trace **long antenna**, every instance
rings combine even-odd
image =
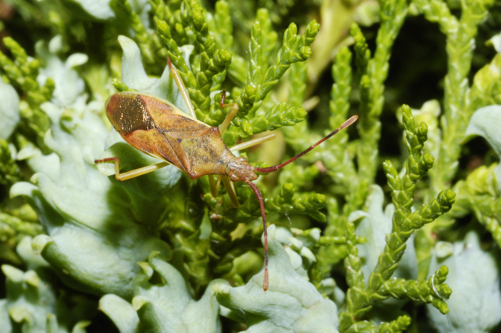
[[[268,264],[268,246],[267,231],[267,227],[263,197],[260,191],[256,185],[250,181],[245,181],[253,190],[259,202],[260,206],[263,223],[264,243],[264,248],[265,254],[264,265],[263,288],[264,291],[267,291],[269,285]]]
[[[339,128],[335,130],[319,141],[304,151],[292,158],[282,164],[263,168],[254,167],[254,171],[261,173],[268,173],[276,171],[282,168],[292,162],[301,157],[337,133],[341,130],[353,124],[358,118],[358,116],[354,115],[344,122]]]
[[[267,226],[263,197],[258,187],[252,182],[248,180],[244,180],[253,190],[260,205],[261,212],[263,223],[264,245],[265,256],[264,261],[263,291],[267,291],[269,284],[268,261],[268,249]],[[279,165],[269,167],[265,168],[254,168],[255,171],[262,173],[267,173],[275,171],[282,168],[288,164],[294,161],[310,151],[320,144],[328,139],[337,133],[341,130],[353,124],[359,117],[355,115],[350,118],[343,123],[339,128],[335,130],[319,141],[304,151],[287,161]]]

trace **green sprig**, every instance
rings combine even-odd
[[[230,65],[232,56],[231,52],[221,49],[216,49],[216,42],[214,37],[209,34],[209,25],[205,18],[205,11],[194,1],[181,13],[186,15],[186,19],[189,23],[194,36],[194,41],[195,48],[194,53],[197,57],[192,57],[190,67],[187,65],[178,48],[178,43],[172,32],[172,23],[176,28],[177,24],[171,22],[169,25],[166,21],[157,20],[157,30],[160,36],[161,41],[167,50],[167,54],[177,69],[187,88],[198,118],[202,121],[210,125],[216,125],[220,123],[224,120],[224,115],[218,106],[220,100],[215,100],[211,106],[211,91],[218,89],[225,77],[226,68]]]
[[[422,152],[423,146],[427,138],[427,126],[423,123],[416,127],[410,108],[404,105],[402,109],[402,120],[406,133],[406,143],[409,154],[402,173],[398,173],[390,161],[385,161],[384,167],[392,193],[392,199],[396,210],[393,216],[393,225],[392,232],[386,236],[386,245],[383,252],[379,257],[377,265],[369,278],[367,287],[364,286],[363,275],[359,270],[357,252],[353,245],[354,234],[349,234],[348,249],[349,256],[345,260],[345,266],[350,267],[351,271],[347,273],[347,280],[350,286],[347,296],[349,308],[340,315],[341,324],[340,328],[343,332],[355,323],[354,318],[359,318],[369,310],[373,304],[388,297],[387,293],[382,293],[381,289],[385,282],[389,280],[396,269],[406,247],[406,242],[415,230],[432,221],[450,210],[455,198],[455,194],[449,190],[441,192],[436,199],[427,205],[423,205],[418,211],[412,212],[416,182],[424,176],[433,164],[433,158],[428,154]],[[445,311],[446,304],[435,301],[432,305],[437,305],[441,311]]]
[[[437,157],[436,167],[431,172],[432,187],[429,195],[433,196],[443,188],[446,183],[450,182],[456,173],[458,166],[458,161],[461,151],[461,145],[467,125],[472,114],[475,110],[472,106],[472,99],[466,97],[471,93],[468,84],[468,75],[470,71],[474,48],[470,46],[475,43],[475,38],[477,34],[478,26],[486,17],[488,7],[494,3],[490,0],[482,1],[469,1],[461,2],[462,15],[460,19],[451,13],[445,2],[437,0],[413,0],[417,7],[429,21],[439,23],[441,31],[445,34],[447,39],[448,73],[445,78],[445,89],[444,114],[442,118],[443,141],[439,144],[439,153]]]
[[[195,36],[195,53],[199,55],[199,68],[191,66],[197,80],[198,88],[194,97],[199,103],[199,108],[205,112],[209,110],[211,101],[210,98],[210,92],[214,85],[213,80],[214,76],[218,74],[218,83],[224,80],[226,69],[231,62],[232,53],[225,50],[216,50],[216,45],[215,38],[209,34],[209,26],[206,21],[204,10],[194,0],[191,4],[192,26]],[[219,123],[223,121],[225,117],[218,117],[218,119],[213,119],[209,115],[200,119],[205,122],[211,124]],[[214,103],[218,104],[219,100]]]
[[[411,318],[409,316],[403,315],[405,316],[400,316],[395,320],[388,323],[383,323],[377,327],[377,332],[382,333],[395,333],[404,332],[409,326],[411,322]]]
[[[367,72],[367,68],[369,61],[371,58],[371,52],[369,48],[365,37],[362,32],[360,28],[357,24],[352,24],[350,28],[350,32],[354,40],[355,61],[358,75],[361,76],[365,75]]]
[[[331,71],[335,82],[331,89],[331,98],[329,103],[330,111],[329,123],[331,129],[336,128],[346,120],[350,106],[350,101],[352,77],[351,61],[352,57],[351,52],[346,48],[341,48],[337,55]],[[344,185],[347,189],[356,187],[357,179],[355,167],[352,160],[352,156],[347,148],[348,140],[348,131],[341,131],[332,138],[330,144],[324,148],[329,152],[327,153],[321,153],[322,159],[329,174],[336,182]]]
[[[26,95],[26,100],[29,107],[21,107],[21,115],[26,127],[36,135],[39,143],[43,146],[43,138],[48,128],[49,123],[48,118],[45,113],[40,110],[40,105],[50,100],[55,88],[55,82],[49,77],[42,86],[37,81],[40,65],[39,61],[35,59],[29,59],[25,50],[13,39],[7,36],[3,40],[4,44],[14,57],[14,60],[9,59],[6,55],[0,52],[0,68],[5,74],[9,81],[18,86]]]
[[[171,29],[168,24],[164,21],[157,21],[157,30],[160,36],[160,38],[164,46],[167,50],[167,54],[170,59],[178,71],[184,82],[189,92],[191,98],[192,91],[197,90],[198,84],[194,74],[190,69],[186,63],[179,49],[178,44],[171,33]],[[198,105],[198,101],[192,100],[193,103],[196,109]]]
[[[300,36],[297,35],[297,28],[295,24],[291,24],[285,32],[282,46],[279,50],[276,63],[268,68],[265,75],[258,78],[254,79],[256,93],[254,101],[251,107],[242,106],[240,111],[242,115],[248,114],[251,118],[261,105],[265,97],[278,82],[288,68],[293,63],[306,60],[309,56],[311,52],[309,46],[313,41],[318,32],[319,26],[316,21],[312,21],[306,28],[304,35]],[[257,53],[265,51],[254,50],[250,52]],[[255,74],[253,70],[251,77]]]
[[[326,215],[319,211],[325,207],[326,198],[325,195],[317,193],[302,193],[298,195],[299,199],[296,205],[296,209],[302,213],[307,214],[313,218],[321,222],[326,222]]]
[[[33,237],[43,233],[43,229],[41,224],[25,221],[15,216],[6,213],[0,212],[0,241],[4,242],[14,237],[18,243],[23,237],[27,236],[31,236]]]
[[[253,117],[250,123],[255,133],[262,132],[268,130],[274,130],[283,126],[292,126],[299,122],[303,121],[307,114],[305,110],[301,107],[289,106],[284,102],[274,106],[263,114],[264,115]]]
[[[499,74],[501,71],[501,55],[499,53],[495,55],[493,60],[482,68],[475,74],[470,92],[471,106],[472,110],[477,110],[482,107],[490,105],[497,105],[501,104],[501,84],[499,81]]]
[[[30,105],[37,106],[47,101],[52,97],[52,93],[55,87],[53,79],[48,79],[43,86],[40,86],[36,80],[36,78],[39,72],[40,64],[37,60],[29,60],[25,51],[16,41],[9,37],[5,37],[3,41],[5,45],[14,57],[14,61],[10,60],[5,54],[0,53],[0,66],[10,80],[16,83],[21,89],[27,93],[27,100]]]
[[[166,3],[160,0],[153,0],[151,3],[155,15],[154,20],[158,26],[158,22],[164,21],[171,27],[174,38],[179,44],[184,45],[188,44],[192,45],[194,42],[194,37],[189,20],[190,15],[189,8],[184,1],[170,1]]]
[[[113,79],[112,82],[113,85],[117,91],[121,92],[125,91],[129,91],[130,90],[128,86],[124,83],[121,81],[117,79]]]
[[[336,239],[345,238],[349,244],[334,244],[321,248],[318,255],[320,259],[315,267],[317,279],[321,280],[322,276],[327,277],[333,266],[348,255],[350,268],[347,272],[348,275],[353,274],[349,279],[356,282],[364,275],[359,271],[354,270],[358,265],[358,253],[355,246],[359,241],[355,234],[346,233],[349,215],[363,205],[367,192],[368,184],[360,181],[352,161],[353,153],[348,146],[348,131],[342,131],[331,138],[329,144],[318,147],[316,153],[306,159],[320,159],[325,165],[328,175],[341,185],[346,202],[340,213],[335,200],[330,200],[328,226],[325,232],[326,237],[332,237]],[[331,90],[330,109],[330,116],[329,121],[331,130],[337,127],[346,119],[350,104],[352,70],[351,69],[351,52],[346,48],[342,48],[336,56],[332,69],[332,74],[335,80]],[[307,134],[296,134],[303,136]],[[306,133],[306,128],[302,128]]]
[[[405,1],[399,0],[381,1],[381,25],[376,40],[376,48],[373,58],[368,59],[369,54],[365,41],[360,34],[360,30],[355,27],[351,27],[358,45],[355,49],[357,56],[357,64],[363,67],[358,71],[363,74],[360,84],[361,104],[360,108],[361,110],[360,131],[361,143],[358,147],[357,157],[359,161],[363,161],[360,165],[359,173],[361,178],[366,180],[370,183],[373,183],[377,168],[377,143],[379,142],[381,130],[381,123],[379,119],[383,106],[384,99],[383,95],[384,89],[384,82],[387,77],[389,68],[388,63],[394,41],[400,30],[407,12],[407,5]]]
[[[273,198],[267,205],[268,210],[286,214],[295,212],[298,213],[306,214],[320,221],[325,222],[326,216],[319,211],[324,208],[326,199],[324,195],[316,193],[303,193],[296,195],[295,194],[294,184],[290,183],[286,183],[282,187],[279,195]]]
[[[21,180],[20,170],[12,155],[11,149],[9,147],[8,142],[4,140],[0,140],[0,185],[10,185],[15,183]]]
[[[439,270],[432,275],[428,280],[422,281],[399,279],[391,279],[386,281],[381,288],[380,294],[384,296],[390,296],[397,299],[406,298],[415,301],[427,303],[431,303],[444,314],[448,313],[448,309],[444,300],[448,299],[452,292],[449,286],[444,283],[448,274],[448,270],[446,266],[442,266]]]
[[[290,83],[289,87],[288,96],[289,103],[298,107],[303,105],[305,96],[307,77],[307,67],[306,62],[298,62],[291,65],[289,73],[289,79]],[[284,128],[283,131],[287,142],[294,150],[297,153],[302,151],[309,147],[312,143],[307,138],[309,137],[308,130],[308,121],[306,117],[303,121],[292,127]],[[305,160],[308,160],[309,156],[305,155]],[[323,147],[319,147],[316,149],[320,149]]]
[[[346,251],[348,255],[345,259],[344,266],[347,271],[346,278],[347,284],[354,289],[349,289],[347,293],[349,305],[355,306],[357,298],[363,297],[363,295],[359,292],[365,287],[363,271],[361,271],[362,263],[360,258],[358,255],[358,249],[356,246],[358,243],[358,239],[355,233],[355,225],[352,223],[348,223],[346,230]],[[343,317],[349,314],[345,312],[340,313],[340,321],[343,322]]]
[[[314,179],[319,173],[318,166],[314,165],[307,166],[305,167],[298,163],[296,164],[290,164],[287,168],[283,169],[279,176],[279,184],[294,183],[296,187],[301,187],[306,184],[311,183]]]
[[[219,48],[223,49],[232,50],[234,42],[233,35],[233,27],[230,13],[230,9],[226,1],[218,1],[215,6],[214,19],[208,21],[211,30],[214,34],[216,43]]]
[[[290,83],[288,92],[289,96],[288,100],[291,105],[298,106],[302,106],[304,102],[306,89],[307,75],[307,62],[297,62],[291,65],[289,73],[289,79]]]
[[[162,52],[158,37],[157,36],[153,36],[149,33],[141,20],[139,14],[134,11],[129,0],[110,0],[110,6],[115,12],[119,21],[126,22],[134,32],[134,39],[140,48],[143,61],[149,70],[160,74],[163,68],[164,68],[165,56]]]
[[[459,181],[453,189],[458,192],[457,204],[452,207],[451,215],[456,218],[463,218],[468,214],[473,213],[478,221],[489,231],[500,248],[501,246],[501,225],[498,217],[501,212],[501,198],[498,193],[497,184],[496,173],[497,163],[487,167],[483,166],[476,169],[469,175],[465,181]]]

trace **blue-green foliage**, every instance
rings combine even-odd
[[[498,53],[475,61],[480,71],[471,73],[476,37],[486,17],[500,15],[490,10],[492,0],[482,0],[446,3],[440,0],[391,0],[323,3],[288,0],[278,3],[226,0],[209,7],[197,0],[108,0],[49,1],[30,3],[20,0],[8,0],[4,5],[19,15],[1,22],[0,29],[6,32],[0,54],[0,249],[5,298],[0,300],[0,325],[2,332],[83,332],[102,327],[95,313],[102,311],[120,332],[399,332],[406,331],[491,332],[501,321],[499,249],[501,245],[499,165],[501,113],[501,36],[492,34],[487,44]],[[94,160],[118,156],[124,171],[160,162],[130,146],[111,128],[104,112],[105,100],[116,91],[140,91],[168,101],[184,112],[190,113],[167,65],[167,57],[183,79],[197,118],[213,127],[222,124],[230,108],[220,108],[223,89],[228,103],[237,103],[239,111],[222,137],[229,147],[258,133],[277,130],[277,139],[244,153],[253,166],[275,165],[309,147],[356,113],[358,121],[280,172],[255,181],[263,193],[269,227],[269,290],[263,291],[263,230],[260,208],[252,189],[242,182],[234,183],[238,208],[233,205],[224,186],[215,190],[208,177],[191,180],[173,165],[125,182],[116,181],[114,163],[95,164]],[[447,58],[442,99],[426,101],[415,111],[400,99],[402,87],[386,86],[392,56],[402,29],[412,13],[438,24],[434,33],[445,35],[444,53]],[[463,164],[461,154],[473,159],[465,145],[479,135],[492,151],[475,159],[484,165]],[[405,82],[414,68],[400,68],[399,82]],[[402,154],[387,155],[387,146]],[[322,25],[306,18],[320,16]],[[426,316],[416,308],[426,303]]]

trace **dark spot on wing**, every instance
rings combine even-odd
[[[108,102],[106,111],[109,119],[112,124],[119,133],[129,134],[137,130],[149,130],[155,128],[155,125],[146,108],[145,104],[137,94],[122,92],[111,96]]]

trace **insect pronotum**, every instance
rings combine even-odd
[[[234,204],[238,205],[232,184],[227,180],[226,176],[233,182],[242,181],[248,184],[254,192],[259,203],[263,222],[264,244],[264,267],[263,288],[265,292],[268,288],[269,283],[268,268],[268,250],[267,227],[263,197],[259,189],[252,181],[258,178],[257,173],[268,173],[276,171],[299,158],[341,130],[351,125],[357,120],[357,116],[353,116],[346,121],[337,129],[298,155],[279,165],[264,168],[260,168],[250,165],[245,157],[236,157],[226,146],[222,140],[221,135],[229,125],[238,110],[238,103],[226,104],[224,90],[220,104],[221,108],[232,107],[221,127],[212,127],[196,119],[194,110],[190,100],[188,92],[178,72],[171,64],[169,59],[168,63],[173,77],[185,101],[191,116],[184,113],[171,103],[146,93],[132,92],[122,92],[112,95],[106,103],[106,114],[111,123],[124,140],[137,149],[145,153],[163,160],[163,162],[133,170],[120,173],[119,158],[114,157],[97,160],[94,163],[115,162],[115,176],[117,180],[123,181],[149,173],[167,165],[172,164],[188,174],[192,180],[205,175],[221,175],[223,181]],[[259,139],[251,140],[243,144],[239,148],[251,146],[274,138],[273,134]],[[218,192],[213,189],[214,181],[210,178],[213,194]]]

